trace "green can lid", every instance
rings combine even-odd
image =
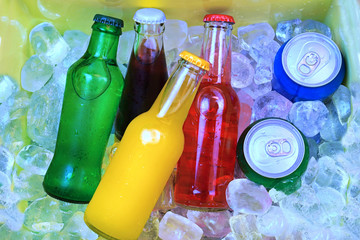
[[[101,23],[108,25],[114,26],[118,28],[122,28],[124,25],[123,20],[121,19],[116,18],[99,14],[96,14],[93,19],[93,21]]]

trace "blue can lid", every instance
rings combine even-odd
[[[307,32],[298,35],[289,40],[285,46],[282,55],[282,65],[288,77],[301,86],[310,87],[320,87],[327,84],[337,77],[342,65],[342,55],[337,45],[328,37],[322,34],[311,32]]]
[[[161,10],[153,8],[142,8],[144,9],[139,9],[135,14],[133,18],[134,21],[144,24],[160,24],[165,22],[166,20],[165,14]]]

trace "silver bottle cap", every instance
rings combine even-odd
[[[283,67],[287,75],[295,82],[302,86],[309,87],[319,87],[325,85],[333,80],[339,73],[342,63],[342,57],[338,46],[328,37],[322,34],[311,32],[307,32],[298,35],[292,38],[285,46],[282,55],[282,61]]]
[[[244,152],[245,158],[250,167],[257,173],[268,178],[279,178],[284,177],[294,172],[300,165],[303,160],[305,152],[305,144],[301,134],[293,125],[286,121],[281,119],[266,119],[259,122],[252,127],[247,134],[244,141]]]
[[[166,20],[165,14],[161,10],[153,8],[142,8],[144,9],[139,9],[135,14],[133,18],[134,21],[144,24],[160,24],[165,22]]]

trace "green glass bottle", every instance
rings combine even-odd
[[[123,20],[97,14],[94,18],[94,23],[92,27],[92,32],[88,48],[85,54],[68,69],[66,85],[56,146],[54,156],[44,178],[43,186],[45,191],[51,196],[64,201],[78,203],[85,203],[89,202],[101,179],[101,166],[106,146],[112,127],[122,92],[124,79],[116,63],[116,56],[119,39],[123,25]]]

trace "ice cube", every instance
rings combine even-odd
[[[25,228],[20,229],[22,230],[17,231],[13,231],[10,229],[8,227],[5,223],[4,225],[0,226],[0,235],[2,239],[11,240],[30,240],[34,239],[34,235],[36,235]]]
[[[232,232],[235,236],[236,239],[247,240],[245,239],[258,240],[262,240],[262,236],[261,235],[258,231],[256,225],[256,216],[254,215],[253,215],[242,214],[231,217],[229,222]]]
[[[179,49],[175,48],[166,52],[166,60],[168,72],[169,76],[170,76],[173,71],[174,71],[177,66],[178,60],[180,59],[179,54],[180,53]]]
[[[251,84],[247,87],[243,88],[243,92],[244,91],[254,99],[258,98],[259,97],[264,95],[272,90],[272,86],[271,82],[269,82],[262,84],[257,85],[257,84],[253,82],[252,84]]]
[[[176,208],[171,209],[171,213],[172,212],[176,214],[180,215],[184,217],[187,217],[187,211],[189,210],[179,206],[174,207]]]
[[[350,179],[348,174],[342,167],[338,166],[333,158],[326,156],[325,157],[321,157],[318,161],[318,167],[319,169],[315,181],[319,186],[326,187],[330,187],[335,189],[341,193],[345,195],[346,192],[348,187],[349,181]]]
[[[62,223],[62,219],[59,207],[59,201],[48,196],[43,198],[38,199],[32,202],[25,211],[25,220],[24,225],[29,229],[34,232],[40,233],[55,232],[59,232],[63,228],[64,224]]]
[[[247,104],[242,102],[240,102],[240,110],[241,108],[239,119],[240,120],[239,122],[238,135],[240,136],[243,131],[248,127],[251,122],[252,118],[252,111],[251,107]]]
[[[59,64],[54,68],[54,72],[53,76],[50,80],[47,85],[49,84],[51,85],[52,83],[54,88],[55,86],[59,88],[59,93],[64,94],[65,87],[66,85],[66,81],[68,69],[69,67],[62,65],[64,64]]]
[[[247,57],[240,53],[234,52],[232,52],[232,67],[231,84],[233,88],[243,88],[248,86],[253,82],[254,74],[255,72],[253,67],[251,64],[251,60],[247,58]]]
[[[202,44],[203,43],[204,27],[202,26],[193,26],[188,28],[188,34],[186,40],[181,47],[182,50],[185,50],[194,54],[198,56],[200,56]]]
[[[67,223],[69,220],[74,214],[75,213],[81,211],[79,212],[84,212],[87,206],[88,205],[82,204],[75,204],[62,201],[59,201],[59,206],[61,214],[62,212],[62,217],[63,223]]]
[[[258,37],[253,41],[249,54],[257,63],[259,63],[265,59],[268,59],[268,63],[269,62],[273,63],[275,57],[280,47],[280,44],[267,36],[263,35],[262,35]]]
[[[328,118],[329,112],[324,103],[320,101],[300,101],[302,102],[297,102],[293,104],[288,117],[291,122],[307,137],[312,137],[319,133],[325,124]]]
[[[21,167],[26,170],[38,175],[45,175],[45,174],[50,163],[53,157],[53,153],[46,149],[35,145],[28,145],[23,148],[19,153],[16,158],[16,163]]]
[[[347,124],[341,124],[335,107],[333,103],[331,102],[327,104],[327,106],[329,113],[327,121],[325,123],[322,128],[320,132],[321,138],[325,140],[326,141],[340,141],[343,136],[345,135],[347,128]]]
[[[164,216],[161,221],[159,225],[159,237],[164,240],[200,240],[203,233],[202,229],[190,220],[186,218],[176,214],[169,211]]]
[[[49,150],[54,151],[60,118],[63,99],[63,94],[64,90],[60,84],[55,79],[51,79],[49,83],[45,85],[42,89],[36,92],[32,95],[29,109],[27,117],[27,124],[28,128],[27,131],[30,138],[41,146]]]
[[[6,226],[11,230],[14,231],[18,231],[22,228],[24,220],[24,214],[21,212],[20,212],[15,203],[8,205],[3,208],[0,209],[0,222],[5,222]]]
[[[57,30],[51,23],[47,22],[43,22],[32,29],[29,36],[30,42],[32,46],[36,53],[43,62],[51,65],[55,65],[61,62],[66,56],[70,49],[69,45],[66,42]]]
[[[358,134],[360,130],[360,123],[357,122],[360,117],[360,111],[356,111],[351,119],[348,124],[347,130],[344,136],[342,137],[341,142],[345,148],[349,148],[348,147],[360,142],[360,134]],[[1,109],[1,105],[0,107]]]
[[[236,238],[234,233],[231,232],[223,238],[221,239],[224,240],[237,240],[237,238]]]
[[[7,75],[0,75],[0,104],[5,102],[10,96],[19,90],[18,84],[17,84],[16,80]]]
[[[313,157],[318,158],[318,154],[319,150],[318,148],[318,144],[315,140],[314,138],[307,138],[307,140],[309,148],[309,157]]]
[[[269,117],[276,117],[286,119],[289,112],[292,106],[292,102],[287,99],[275,91],[272,91],[256,99],[254,103],[253,110],[253,111],[255,115],[255,120],[256,120]]]
[[[359,168],[357,168],[356,171],[357,173],[350,175],[350,183],[348,189],[348,195],[354,198],[358,196],[360,196],[360,175]]]
[[[13,155],[12,154],[9,150],[2,146],[0,146],[0,171],[9,177],[10,177],[12,172],[15,160]]]
[[[301,20],[299,19],[294,19],[292,20],[282,21],[277,24],[276,33],[276,37],[279,41],[283,43],[287,41],[294,36],[295,36],[295,29],[301,22]]]
[[[156,240],[160,238],[158,236],[159,232],[159,213],[155,211],[153,211],[146,224],[141,234],[138,239],[139,240]]]
[[[198,226],[202,228],[203,231],[205,236],[217,238],[221,238],[225,236],[231,231],[229,223],[229,218],[230,220],[231,215],[228,211],[212,212],[202,212],[190,210],[187,213],[187,218],[198,225]]]
[[[23,116],[10,121],[5,125],[6,126],[0,127],[0,142],[2,142],[3,146],[7,148],[9,151],[15,155],[25,146],[29,144],[30,144],[31,139],[27,136],[26,125],[26,120],[25,116]]]
[[[344,208],[346,203],[344,198],[343,195],[334,189],[332,188],[326,187],[324,188],[319,188],[316,193],[316,197],[319,199],[320,203],[327,214],[331,219],[331,223],[332,225],[336,224],[340,224],[340,216],[339,214],[343,208]]]
[[[280,207],[276,206],[272,206],[267,213],[264,214],[257,217],[256,224],[258,231],[264,235],[269,236],[279,236],[283,234],[286,230],[289,227],[286,219],[285,216]]]
[[[30,92],[34,92],[38,90],[44,86],[46,82],[50,79],[53,74],[53,66],[46,64],[40,60],[40,59],[37,55],[33,55],[26,61],[21,71],[21,84],[23,89]]]
[[[196,43],[201,42],[203,41],[204,31],[204,26],[200,25],[202,26],[192,26],[188,28],[188,32],[186,41],[193,44]]]
[[[30,201],[37,199],[46,195],[42,187],[43,177],[32,172],[27,170],[15,170],[12,177],[13,177],[13,182],[14,188],[13,190],[16,195],[19,199]]]
[[[0,172],[0,208],[6,205],[16,202],[17,200],[11,191],[11,182],[9,177],[2,172]]]
[[[89,35],[88,35],[83,32],[79,30],[67,30],[66,32],[65,30],[63,37],[66,42],[71,48],[75,48],[79,47],[82,48],[86,48],[88,44],[89,39]]]
[[[302,177],[304,183],[308,185],[312,183],[315,179],[318,173],[318,163],[314,157],[311,157],[308,163],[307,169],[306,170]]]
[[[276,33],[276,37],[279,41],[284,43],[293,37],[301,33],[308,32],[317,32],[325,35],[330,38],[332,37],[331,31],[329,27],[326,25],[320,22],[309,19],[302,21],[299,19],[294,19],[292,20],[279,22],[277,25]]]
[[[273,202],[273,203],[277,203],[281,201],[282,200],[288,196],[283,192],[279,190],[277,190],[274,188],[273,188],[269,190],[269,194]]]
[[[350,198],[348,203],[344,209],[342,211],[342,217],[346,227],[347,227],[349,231],[350,231],[359,237],[360,237],[360,202],[359,202],[354,199]]]
[[[306,20],[305,20],[300,23],[295,27],[294,32],[296,34],[308,32],[315,32],[320,33],[327,36],[327,37],[331,38],[332,36],[331,30],[328,26],[323,23],[314,20],[308,19]]]
[[[339,142],[324,142],[319,145],[319,155],[320,157],[325,156],[330,156],[330,157],[340,153],[343,153],[345,150],[341,143]]]
[[[17,119],[22,117],[27,114],[29,103],[30,105],[30,98],[28,93],[24,91],[19,91],[9,97],[4,103],[0,105],[0,129],[5,127],[4,126],[11,120]]]
[[[61,240],[59,239],[63,240],[67,239],[67,236],[63,236],[65,235],[59,232],[50,232],[46,234],[45,234],[41,240],[53,240],[57,239]]]
[[[174,48],[178,48],[185,42],[188,32],[188,27],[186,22],[181,20],[171,19],[167,19],[165,23],[164,39],[164,43],[165,51],[168,51]]]
[[[226,192],[226,199],[229,206],[233,211],[234,209],[235,214],[239,213],[254,214],[263,214],[267,212],[272,205],[272,201],[269,194],[264,186],[254,183],[246,179],[236,179],[231,181],[228,186]]]
[[[73,48],[72,48],[64,59],[60,65],[66,69],[67,71],[68,69],[68,68],[83,56],[86,50],[85,48],[77,47]]]
[[[295,239],[299,239],[318,240],[331,239],[331,235],[330,228],[325,228],[320,226],[307,224],[300,227],[298,231],[294,231],[293,234],[294,235],[296,236]]]
[[[117,53],[117,64],[120,65],[125,64],[127,65],[129,61],[133,47],[133,45],[135,37],[135,33],[132,29],[132,31],[124,31],[120,37]]]
[[[315,190],[306,185],[305,185],[296,192],[283,199],[279,204],[283,211],[290,211],[301,216],[305,218],[314,224],[322,224],[326,225],[328,222],[328,216],[320,203],[319,199],[316,196]]]
[[[242,51],[238,37],[233,34],[232,33],[231,41],[232,47],[232,51],[235,52],[240,53]]]
[[[249,51],[254,41],[260,36],[265,36],[271,39],[274,39],[275,35],[274,29],[273,29],[269,23],[263,22],[264,23],[260,23],[252,24],[247,26],[239,27],[237,31],[238,32],[238,36],[240,43],[241,48],[247,51]]]
[[[345,239],[348,240],[358,240],[359,238],[349,231],[350,230],[345,227],[347,226],[332,226],[330,230],[330,238],[328,239],[341,240]]]
[[[339,87],[331,97],[332,101],[334,105],[339,118],[341,124],[346,124],[351,114],[351,94],[349,89],[343,85],[340,85]]]
[[[79,211],[75,212],[63,229],[62,228],[61,232],[63,235],[68,236],[75,237],[80,239],[95,240],[97,239],[98,235],[91,231],[85,223],[84,220],[84,213]]]
[[[258,64],[256,64],[254,78],[254,83],[258,85],[267,83],[272,81],[273,75],[273,62],[271,59],[267,58],[262,58]]]

